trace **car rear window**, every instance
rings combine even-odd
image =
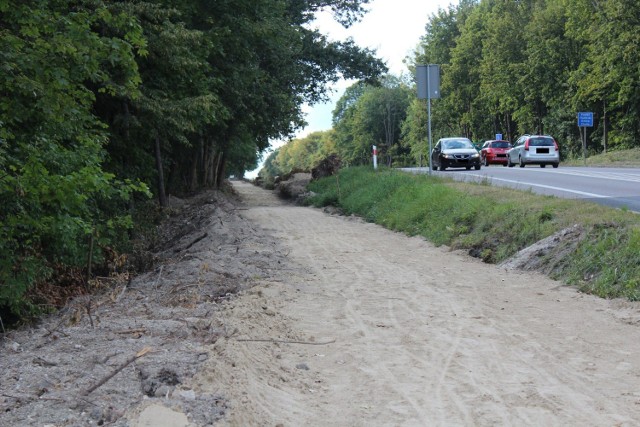
[[[553,139],[548,137],[534,137],[536,138],[531,138],[529,141],[529,145],[532,146],[553,146],[554,144]]]
[[[510,148],[511,146],[511,144],[507,142],[495,142],[490,145],[494,148]]]

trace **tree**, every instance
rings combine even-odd
[[[409,151],[399,144],[402,124],[405,118],[411,95],[409,89],[399,78],[392,76],[386,76],[381,82],[379,86],[356,84],[349,88],[338,102],[333,117],[336,133],[336,147],[343,162],[361,164],[369,162],[372,144],[378,146],[382,157],[386,157],[386,163],[390,165],[394,159],[399,160]]]
[[[0,250],[3,255],[0,262],[0,310],[7,309],[16,314],[23,314],[30,307],[23,297],[31,286],[49,276],[56,265],[80,266],[87,263],[88,246],[95,236],[99,247],[111,244],[130,222],[128,215],[119,209],[135,190],[144,191],[144,187],[120,180],[102,168],[108,135],[92,109],[97,93],[133,95],[140,80],[134,58],[136,51],[143,52],[144,45],[139,24],[126,16],[113,14],[105,4],[99,1],[73,3],[72,8],[65,2],[7,1],[1,7],[0,57],[3,71],[0,75],[0,224]],[[104,33],[119,33],[122,37],[105,36]]]
[[[640,123],[637,118],[640,114],[640,70],[640,55],[635,47],[640,41],[637,28],[640,23],[640,7],[637,2],[626,0],[615,0],[604,2],[590,2],[583,0],[573,0],[567,4],[568,23],[567,21],[568,35],[578,43],[584,59],[578,66],[571,71],[571,81],[575,86],[574,107],[595,111],[606,127],[608,123],[611,128],[607,131],[610,147],[628,147],[637,146],[640,135]]]

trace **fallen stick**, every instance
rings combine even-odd
[[[47,333],[42,336],[46,337],[53,334],[53,333],[57,331],[60,326],[67,320],[68,320],[65,316],[61,316],[61,320],[56,325],[53,329],[49,329],[45,327],[43,328],[47,330]],[[62,331],[58,331],[61,333],[67,337],[69,335]]]
[[[175,251],[173,252],[180,252],[188,249],[196,243],[208,236],[208,233],[204,233],[204,234],[200,236],[194,240],[192,242],[182,249],[177,248],[173,250]]]
[[[126,330],[114,331],[114,333],[119,334],[139,333],[143,333],[147,332],[147,329],[145,328],[139,328],[137,329],[130,329]]]
[[[140,351],[126,360],[113,371],[99,381],[94,385],[89,388],[82,393],[83,397],[88,395],[104,384],[122,370],[132,362],[148,353],[151,349],[148,347],[146,347]]]
[[[122,290],[117,297],[115,301],[116,302],[117,302],[122,298],[126,291],[129,285],[131,284],[133,276],[132,274],[129,274],[127,284],[125,284]]]
[[[318,342],[287,340],[263,339],[237,339],[237,341],[246,342],[266,342],[277,343],[292,344],[315,345],[324,345],[336,342],[336,339],[330,340],[331,341]]]

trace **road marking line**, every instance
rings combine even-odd
[[[586,177],[604,179],[620,181],[627,182],[640,182],[640,175],[635,174],[631,173],[613,172],[583,171],[557,171],[549,171],[547,172],[558,174],[570,175],[575,176],[582,176]],[[529,169],[528,172],[542,172],[538,169]]]
[[[587,197],[598,198],[611,198],[612,196],[603,195],[575,190],[572,190],[564,188],[533,183],[529,183],[520,181],[510,180],[492,177],[486,175],[470,174],[464,174],[466,175],[478,177],[484,179],[494,180],[517,184],[527,186],[539,187],[554,190],[571,193],[582,195]]]

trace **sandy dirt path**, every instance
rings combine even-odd
[[[272,194],[247,183],[234,182],[247,207],[241,214],[280,239],[292,263],[282,281],[265,282],[227,305],[225,318],[234,335],[218,341],[214,348],[215,355],[195,380],[195,388],[204,391],[226,389],[232,403],[227,421],[229,425],[340,426],[400,425],[405,426],[525,426],[640,426],[640,305],[619,301],[608,301],[580,293],[540,275],[507,271],[452,251],[348,217],[333,216],[316,209],[281,204]]]

